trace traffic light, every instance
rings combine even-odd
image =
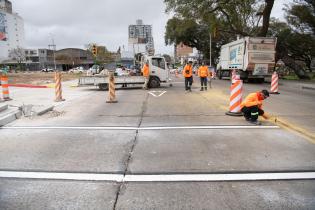
[[[92,47],[92,53],[95,57],[97,54],[97,45],[93,44]]]

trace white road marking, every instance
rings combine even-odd
[[[27,172],[7,171],[0,171],[0,178],[11,178],[32,179],[40,179],[61,180],[72,180],[93,181],[109,181],[122,182],[124,175],[122,174],[108,174],[88,173],[61,173],[41,172]]]
[[[61,180],[69,180],[92,181],[102,181],[125,182],[204,182],[227,181],[252,181],[275,180],[306,180],[315,179],[315,172],[297,172],[275,173],[249,173],[215,174],[170,174],[148,175],[132,175],[116,174],[94,173],[69,173],[47,172],[31,172],[9,171],[0,171],[0,178],[34,179]]]
[[[159,97],[166,93],[168,91],[149,91],[148,93],[155,97]]]
[[[250,126],[243,125],[245,126],[239,125],[218,125],[216,126],[167,126],[163,127],[165,126],[134,127],[130,126],[132,127],[124,126],[126,127],[112,126],[114,127],[108,126],[6,126],[0,127],[0,129],[17,129],[15,130],[22,129],[57,129],[64,130],[62,129],[69,130],[166,130],[187,129],[277,129],[280,127],[276,126],[258,126],[254,125]]]

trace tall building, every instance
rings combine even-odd
[[[0,62],[6,59],[8,59],[10,51],[11,50],[19,47],[24,49],[25,45],[24,26],[24,22],[22,18],[16,13],[13,12],[12,8],[12,4],[10,1],[6,0],[0,0]]]
[[[144,25],[142,20],[137,20],[135,25],[129,25],[129,32],[128,47],[130,52],[131,50],[134,54],[139,53],[145,53],[151,55],[153,55],[155,51],[154,48],[154,43],[152,33],[152,26],[150,25]]]

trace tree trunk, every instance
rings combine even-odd
[[[310,79],[309,75],[307,75],[307,74],[303,68],[304,67],[297,63],[296,63],[294,59],[287,55],[285,55],[281,58],[285,65],[292,69],[295,73],[300,79]]]
[[[273,8],[274,0],[265,0],[265,4],[266,4],[264,9],[263,12],[263,24],[261,29],[259,33],[258,32],[258,36],[265,37],[267,34],[269,26],[270,16],[272,8]]]

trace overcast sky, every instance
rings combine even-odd
[[[13,6],[13,10],[19,14],[24,20],[25,35],[27,48],[47,48],[51,41],[53,35],[57,49],[69,47],[73,47],[84,48],[84,45],[90,43],[96,43],[100,45],[105,45],[110,51],[116,51],[118,47],[124,45],[127,49],[128,41],[128,25],[135,24],[137,19],[142,19],[145,24],[153,25],[153,35],[155,47],[157,53],[171,53],[174,49],[169,46],[165,46],[164,37],[166,23],[170,16],[165,13],[165,5],[163,0],[11,0]],[[289,2],[285,0],[275,0],[272,16],[282,18],[283,14],[282,8],[284,3]]]

